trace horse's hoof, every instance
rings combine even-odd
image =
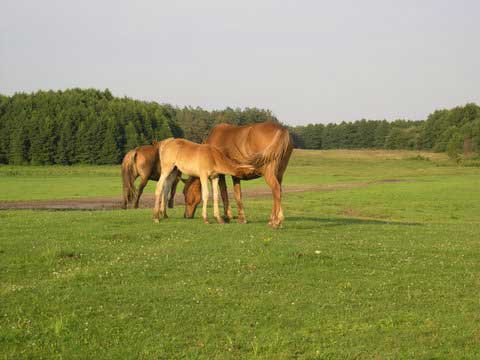
[[[269,226],[273,229],[280,229],[282,227],[282,223],[270,221],[267,225],[268,226]]]
[[[154,223],[159,223],[159,219],[157,218],[155,218],[153,219]]]
[[[232,219],[227,216],[223,216],[222,218],[225,223],[230,223],[231,220]]]
[[[237,221],[238,224],[246,224],[247,222],[248,221],[244,218],[238,218]]]
[[[225,224],[225,222],[223,218],[221,217],[217,217],[219,218],[216,218],[218,224]]]
[[[203,223],[205,224],[209,224],[209,223],[208,219],[203,219]]]

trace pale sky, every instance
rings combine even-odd
[[[109,88],[115,96],[125,96],[181,106],[188,105],[212,109],[230,107],[258,107],[271,109],[281,121],[289,124],[324,123],[356,120],[363,118],[392,120],[398,118],[423,119],[435,109],[480,101],[480,1],[452,0],[275,1],[251,0],[141,1],[0,0],[0,93],[8,95],[18,92],[77,87]]]

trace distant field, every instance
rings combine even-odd
[[[184,220],[180,206],[172,210],[169,219],[154,225],[151,209],[133,211],[0,211],[0,359],[52,358],[81,359],[155,358],[224,359],[232,358],[273,359],[343,359],[480,358],[480,171],[480,167],[457,167],[441,154],[375,151],[295,151],[284,184],[290,185],[366,183],[365,186],[284,194],[285,226],[276,232],[266,226],[271,204],[271,198],[250,198],[245,201],[248,224],[204,225],[200,219]],[[0,167],[0,201],[109,196],[120,195],[119,167],[4,167]],[[263,186],[263,180],[244,184],[248,187]]]
[[[445,175],[468,172],[464,169],[460,170],[452,165],[444,154],[402,151],[379,151],[375,150],[357,151],[350,150],[320,151],[295,150],[289,165],[285,180],[285,185],[304,185],[357,182],[378,180],[392,178],[400,179],[416,176]],[[120,166],[10,166],[0,165],[0,201],[26,200],[66,199],[93,197],[102,197],[121,196]],[[255,187],[266,187],[263,178],[253,181],[243,182],[242,186],[246,188]],[[155,182],[149,182],[145,192],[154,193]],[[432,161],[416,159],[419,155]],[[229,186],[232,181],[228,180]]]

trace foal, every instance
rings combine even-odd
[[[208,184],[209,178],[212,184],[214,216],[219,224],[225,222],[220,216],[218,206],[218,183],[220,174],[228,174],[234,176],[246,176],[254,170],[250,165],[242,165],[228,158],[217,147],[207,144],[197,144],[184,139],[176,139],[170,138],[159,143],[159,154],[162,172],[155,191],[154,222],[158,222],[160,216],[164,217],[165,213],[165,205],[167,196],[174,181],[177,177],[177,172],[179,171],[190,176],[194,176],[199,178],[202,186],[202,199],[203,203],[202,214],[204,223],[208,223],[207,212],[207,204],[209,195]]]

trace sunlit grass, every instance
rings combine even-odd
[[[213,359],[244,358],[273,359],[364,359],[459,358],[474,359],[480,357],[479,309],[480,277],[480,168],[454,166],[446,160],[409,159],[417,154],[406,154],[404,159],[381,160],[342,158],[320,153],[296,153],[286,180],[287,184],[359,182],[398,178],[409,181],[376,183],[369,186],[284,195],[285,226],[276,232],[266,226],[271,204],[270,198],[245,199],[248,224],[204,225],[200,219],[185,220],[179,207],[169,212],[170,218],[158,224],[153,224],[151,209],[133,211],[0,211],[0,358],[11,359],[34,358],[136,358],[157,359],[169,358]],[[94,174],[95,168],[84,167],[86,174],[58,175],[63,182],[78,177],[106,191],[105,175]],[[100,173],[114,167],[97,168]]]
[[[284,179],[285,186],[362,182],[386,179],[405,179],[411,177],[445,174],[470,173],[465,169],[460,169],[447,159],[444,154],[409,151],[361,150],[316,151],[310,150],[295,150],[292,157]],[[0,166],[0,201],[25,200],[64,199],[94,197],[120,197],[122,192],[120,173],[120,166],[93,166],[81,165],[77,166]],[[266,187],[263,178],[242,183],[243,188]],[[149,182],[145,192],[154,193],[155,182]],[[419,161],[418,156],[428,159],[432,161]],[[231,187],[231,179],[226,182]],[[394,160],[396,165],[391,165]]]

